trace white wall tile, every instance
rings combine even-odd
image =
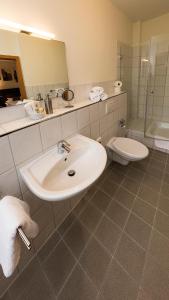
[[[100,128],[99,121],[95,121],[97,122],[93,122],[91,125],[91,138],[95,140],[100,136]]]
[[[87,126],[90,122],[89,112],[89,108],[87,107],[85,108],[83,108],[77,111],[77,117],[78,125],[78,129],[81,129]]]
[[[21,193],[19,185],[19,183],[16,171],[17,170],[13,169],[11,170],[6,172],[0,175],[0,196],[12,195],[13,196],[20,197]]]
[[[106,115],[106,105],[107,101],[105,101],[97,103],[99,104],[99,116],[100,118]]]
[[[14,163],[10,147],[9,141],[7,136],[3,137],[1,137],[0,140],[0,174],[7,171],[8,170],[12,168],[13,168],[14,164]]]
[[[91,130],[90,126],[90,125],[83,128],[80,130],[79,129],[79,133],[85,136],[90,138],[91,136]]]
[[[42,145],[40,135],[39,125],[36,125],[20,130],[9,135],[10,142],[14,159],[16,165],[21,163],[31,158],[42,151]]]
[[[56,144],[61,138],[62,133],[61,128],[61,118],[55,118],[41,123],[40,125],[40,129],[42,141],[42,145],[44,150]]]
[[[72,112],[72,113],[67,114],[61,117],[61,121],[62,127],[63,138],[69,137],[70,136],[74,134],[77,130],[77,123],[76,112]]]
[[[99,118],[99,104],[97,103],[93,105],[92,104],[89,108],[90,114],[90,122],[93,122],[98,120]]]

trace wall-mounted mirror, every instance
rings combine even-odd
[[[69,88],[68,77],[65,48],[65,44],[62,42],[54,40],[47,40],[31,36],[24,33],[18,33],[2,30],[0,30],[0,107],[6,107],[17,104],[18,100],[22,100],[26,98],[36,98],[37,94],[41,93],[43,97],[51,90],[55,90],[61,88]]]

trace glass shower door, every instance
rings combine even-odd
[[[150,47],[149,58],[147,62],[148,64],[148,72],[147,85],[146,102],[145,125],[144,132],[145,130],[145,136],[148,137],[165,140],[169,140],[169,34],[164,36],[160,36],[152,38]]]

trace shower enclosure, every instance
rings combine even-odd
[[[128,111],[129,127],[138,132],[142,132],[142,136],[140,133],[140,139],[147,138],[147,141],[151,139],[158,147],[169,149],[169,35],[161,35],[155,37],[143,44],[135,47],[130,47],[124,44],[118,43],[118,78],[124,82],[124,87],[128,93]],[[167,144],[163,143],[167,141]]]
[[[152,38],[150,45],[148,64],[148,74],[147,81],[146,98],[145,121],[144,132],[146,137],[151,137],[158,140],[164,140],[169,141],[169,35],[164,35],[166,36],[161,36]]]

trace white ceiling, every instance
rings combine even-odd
[[[113,3],[118,7],[134,21],[141,20],[146,20],[152,18],[157,17],[168,12],[169,12],[169,0],[112,0]]]

